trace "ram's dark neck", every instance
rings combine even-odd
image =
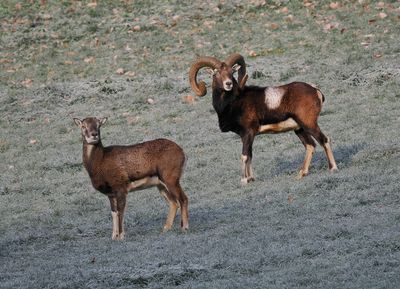
[[[214,88],[212,96],[213,96],[213,106],[218,116],[218,121],[221,132],[226,132],[231,131],[237,133],[238,129],[237,118],[234,113],[238,113],[234,111],[235,103],[240,97],[238,88],[232,90],[228,92],[221,89]]]
[[[235,100],[237,100],[240,96],[240,92],[239,88],[237,84],[236,83],[231,91],[226,91],[220,88],[218,88],[214,87],[213,90],[212,94],[213,100],[213,106],[218,115],[219,114],[225,113],[230,110],[230,108]]]

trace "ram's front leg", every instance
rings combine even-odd
[[[254,178],[253,171],[251,166],[252,156],[252,146],[254,139],[254,134],[250,132],[247,132],[242,138],[243,147],[242,148],[241,163],[242,175],[241,182],[242,184],[246,184],[250,182],[255,180]]]

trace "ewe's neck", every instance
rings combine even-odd
[[[102,143],[100,142],[96,144],[89,144],[85,141],[83,144],[83,161],[85,165],[88,169],[91,168],[91,164],[92,164],[94,160],[102,158],[104,153]]]

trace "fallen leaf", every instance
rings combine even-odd
[[[12,63],[13,61],[12,60],[3,58],[4,59],[0,59],[0,64],[7,63]]]
[[[332,2],[329,4],[329,8],[332,9],[336,9],[340,8],[340,3],[338,2]]]
[[[133,27],[133,31],[140,31],[141,29],[142,28],[138,25],[136,25]]]
[[[381,58],[383,55],[380,53],[374,53],[373,57],[376,58]]]
[[[126,119],[128,125],[134,124],[138,122],[139,121],[139,117],[137,116],[127,116]]]
[[[379,18],[383,19],[387,17],[387,14],[383,12],[381,12],[378,14]]]
[[[43,20],[51,20],[53,18],[52,15],[48,14],[44,14],[42,17]]]
[[[190,104],[194,103],[195,99],[195,97],[191,95],[185,95],[187,96],[183,96],[182,99],[184,103],[186,103]]]
[[[129,77],[134,77],[135,76],[135,72],[131,71],[128,71],[123,74]]]
[[[285,17],[285,20],[288,22],[293,22],[294,20],[294,16],[291,14],[289,14],[289,15]]]
[[[69,60],[65,60],[67,61],[64,61],[64,64],[68,65],[72,65],[73,63],[73,62]]]
[[[217,22],[210,20],[212,21],[204,21],[203,26],[204,26],[209,29],[211,30],[216,23]]]
[[[254,51],[252,49],[249,53],[249,56],[252,57],[256,57],[257,55],[258,54]]]
[[[84,62],[87,63],[91,63],[95,61],[95,58],[93,57],[88,57],[84,59]]]
[[[270,28],[274,30],[279,28],[279,25],[275,23],[271,23],[270,26]]]
[[[290,11],[289,10],[287,7],[283,7],[280,11],[281,13],[286,14]]]
[[[120,75],[124,74],[124,69],[123,68],[119,68],[116,70],[116,74]]]
[[[92,8],[96,8],[97,6],[97,2],[90,2],[92,3],[88,3],[87,6],[87,7]]]
[[[339,23],[327,23],[324,25],[324,29],[326,32],[333,29],[337,29],[339,27]]]
[[[29,87],[32,86],[33,81],[31,80],[33,79],[26,79],[22,81],[21,84],[25,86],[25,87]]]

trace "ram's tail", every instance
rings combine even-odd
[[[325,100],[325,97],[323,93],[317,88],[317,92],[318,96],[321,101],[322,104]]]

